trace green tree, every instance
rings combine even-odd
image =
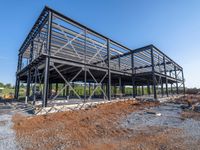
[[[0,83],[0,87],[4,87],[4,85],[1,81]]]
[[[8,83],[4,86],[7,88],[11,88],[11,84],[9,83]]]

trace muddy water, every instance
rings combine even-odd
[[[181,105],[170,103],[164,103],[159,106],[133,113],[127,116],[122,122],[122,126],[126,128],[129,128],[135,130],[140,130],[145,127],[153,126],[166,127],[178,128],[183,130],[183,134],[181,135],[177,135],[177,136],[185,138],[187,143],[190,143],[200,141],[200,121],[199,121],[192,119],[182,118],[181,115],[182,110],[180,106]],[[150,114],[147,112],[152,112],[161,113],[161,116],[157,116],[156,114]]]

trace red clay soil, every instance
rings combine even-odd
[[[90,150],[97,149],[101,150],[120,149],[186,149],[185,145],[183,145],[183,139],[179,138],[175,138],[174,134],[175,135],[182,132],[180,129],[164,127],[147,127],[146,129],[142,129],[142,132],[129,129],[125,128],[122,128],[119,124],[122,118],[126,117],[130,113],[149,107],[159,105],[159,103],[153,102],[138,102],[130,100],[123,102],[110,103],[98,105],[96,107],[85,110],[62,112],[46,115],[30,117],[25,117],[18,115],[13,117],[14,124],[14,128],[16,132],[17,140],[20,145],[23,149],[34,150],[43,149],[41,150],[58,149],[85,149]]]

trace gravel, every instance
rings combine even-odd
[[[15,139],[15,133],[13,129],[12,128],[13,125],[12,118],[13,113],[11,113],[11,109],[13,108],[5,105],[1,105],[0,108],[0,150],[19,150],[21,149],[18,145]]]

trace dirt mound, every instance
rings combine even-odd
[[[132,112],[147,107],[158,105],[160,103],[150,102],[141,103],[136,101],[130,100],[122,102],[110,103],[98,105],[96,107],[86,110],[73,111],[63,112],[52,114],[40,116],[30,117],[25,117],[18,115],[12,118],[15,123],[14,128],[16,130],[18,143],[21,143],[22,148],[29,149],[52,149],[80,148],[84,148],[89,149],[90,145],[92,148],[94,144],[98,145],[104,149],[109,149],[113,147],[113,145],[110,145],[111,140],[117,141],[121,139],[126,138],[129,133],[129,129],[122,129],[118,126],[118,122],[119,118],[123,117]]]
[[[99,150],[106,149],[104,150],[117,149],[186,149],[190,149],[192,145],[194,149],[198,149],[197,141],[189,140],[185,141],[187,136],[183,136],[183,129],[167,126],[150,126],[140,127],[136,129],[126,128],[121,125],[121,121],[128,117],[133,112],[139,112],[151,107],[161,105],[157,102],[141,102],[130,100],[112,103],[101,104],[86,110],[82,110],[62,112],[46,115],[30,117],[24,117],[20,115],[13,116],[14,126],[18,142],[23,149],[29,149],[34,150],[41,149],[45,150],[50,149],[86,149],[92,150],[96,149]],[[184,100],[176,99],[177,103]],[[187,96],[184,102],[186,102]]]

